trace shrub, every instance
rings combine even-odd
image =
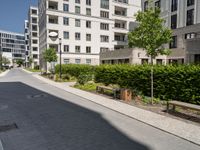
[[[40,69],[39,65],[35,65],[37,66],[34,66],[34,70],[39,70]]]
[[[90,73],[82,73],[78,76],[77,80],[78,78],[77,82],[81,85],[83,85],[87,83],[87,82],[92,80],[92,74]]]
[[[161,99],[166,100],[171,99],[178,100],[191,103],[200,104],[200,66],[190,65],[180,65],[175,66],[169,65],[167,66],[154,66],[154,96]],[[142,93],[143,95],[150,96],[151,90],[151,82],[150,78],[151,66],[147,65],[101,65],[96,68],[95,75],[95,81],[106,84],[106,85],[111,84],[117,84],[123,87],[129,88]]]

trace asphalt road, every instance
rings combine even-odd
[[[19,69],[13,69],[5,76],[0,78],[0,137],[4,150],[199,150],[200,146],[194,144],[182,139],[145,124],[116,112],[87,100],[49,85],[35,78]]]

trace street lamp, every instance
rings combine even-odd
[[[62,52],[61,48],[62,50],[62,40],[63,39],[59,38],[59,42],[60,52],[59,50],[60,58],[60,62],[59,66],[60,64],[59,71],[59,76],[61,80],[62,71],[61,67],[62,63],[61,59],[62,57],[61,58]],[[58,33],[56,32],[51,32],[49,33],[49,37],[50,37],[52,41],[56,41],[58,38]]]

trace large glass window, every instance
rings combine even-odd
[[[187,6],[189,6],[194,5],[195,1],[196,0],[187,0]]]
[[[173,36],[172,38],[172,42],[171,40],[169,47],[172,48],[177,48],[177,36]]]
[[[101,8],[108,9],[109,9],[109,0],[101,0]]]
[[[67,4],[63,4],[63,11],[64,11],[68,12],[69,10],[69,5]]]
[[[177,27],[177,14],[173,15],[171,17],[171,29],[176,29]]]
[[[63,38],[65,39],[69,39],[69,32],[64,31],[63,34]]]
[[[194,9],[190,9],[192,10],[188,10],[187,13],[187,17],[186,24],[187,26],[195,24],[194,23]]]
[[[171,0],[171,12],[177,11],[178,1],[179,0]]]
[[[75,13],[80,14],[80,7],[79,6],[75,6]]]

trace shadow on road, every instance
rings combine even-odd
[[[80,150],[149,150],[148,147],[129,138],[114,127],[97,113],[64,100],[19,82],[0,82],[0,106],[9,106],[4,109],[0,109],[0,124],[3,124],[6,117],[8,122],[15,122],[19,129],[0,133],[0,137],[4,146],[5,150],[15,149],[42,150]]]

